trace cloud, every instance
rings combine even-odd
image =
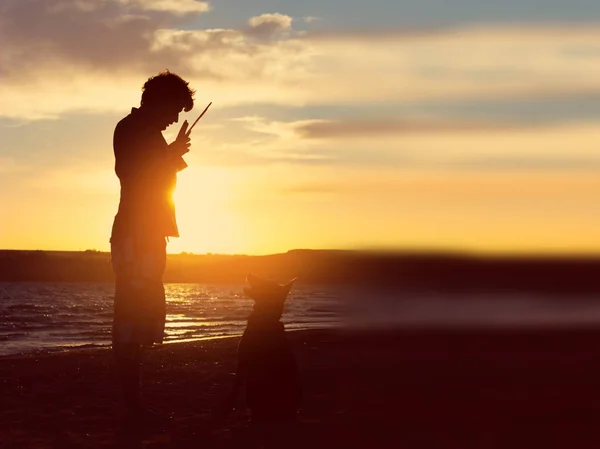
[[[231,167],[252,166],[268,167],[280,165],[285,165],[297,167],[302,166],[330,166],[335,164],[337,156],[319,150],[317,151],[292,143],[284,144],[278,139],[248,142],[244,144],[240,143],[217,143],[210,150],[203,153],[201,160],[197,163],[207,166]],[[193,157],[189,160],[194,161]]]
[[[447,121],[435,121],[415,120],[411,121],[381,120],[360,121],[354,120],[325,121],[305,120],[284,122],[253,116],[237,118],[228,129],[237,135],[245,131],[251,133],[244,136],[243,141],[214,151],[224,158],[234,149],[239,154],[253,155],[253,160],[245,159],[246,163],[261,163],[267,165],[285,160],[297,166],[310,163],[345,169],[353,167],[401,170],[430,170],[476,172],[480,170],[504,172],[526,171],[555,172],[591,172],[600,170],[600,162],[594,142],[600,139],[598,123],[547,124],[493,123],[465,120]],[[214,159],[215,164],[230,162]],[[296,155],[305,155],[304,160]]]
[[[302,20],[306,23],[311,23],[322,20],[322,18],[321,17],[311,16],[307,16],[302,18]]]
[[[327,94],[329,98],[356,102],[400,100],[424,100],[477,98],[482,96],[501,98],[508,96],[535,95],[543,96],[585,91],[599,91],[600,80],[592,74],[598,69],[599,59],[592,57],[575,57],[569,50],[582,46],[600,47],[600,40],[597,36],[598,25],[583,26],[566,24],[560,26],[523,24],[414,30],[378,33],[347,33],[339,35],[331,33],[327,36],[313,34],[306,37],[321,51],[320,70],[332,76],[325,76],[322,88],[315,86],[315,91],[323,92],[328,85]]]
[[[66,11],[70,11],[93,12],[101,10],[112,4],[122,7],[125,12],[134,11],[154,11],[167,12],[178,16],[206,12],[210,9],[207,1],[197,0],[44,0],[35,2],[37,7],[44,6],[47,12],[54,13]],[[18,0],[6,0],[7,6],[13,6]],[[28,0],[29,5],[34,3]]]
[[[70,69],[109,73],[112,69],[120,71],[131,65],[138,66],[143,61],[153,34],[157,28],[173,25],[177,20],[171,11],[152,12],[145,9],[146,3],[120,0],[87,1],[81,0],[74,2],[58,0],[9,0],[0,4],[0,40],[2,47],[0,62],[4,76],[11,80],[17,79],[36,80],[41,72],[49,76],[56,67],[66,66]]]
[[[336,155],[322,149],[316,144],[309,142],[301,142],[294,130],[295,122],[288,122],[270,121],[260,116],[248,116],[228,120],[224,129],[216,129],[208,135],[203,133],[203,140],[197,143],[198,147],[206,148],[198,157],[198,164],[216,166],[240,167],[261,166],[265,167],[276,166],[329,166],[335,163]],[[196,153],[192,151],[188,159],[190,164],[195,164]],[[193,139],[192,150],[196,141]]]
[[[279,97],[287,102],[290,97],[284,93],[307,77],[311,49],[291,37],[291,17],[280,14],[267,14],[250,19],[248,26],[242,29],[183,30],[178,28],[183,17],[207,10],[206,2],[181,1],[115,0],[69,2],[58,0],[9,0],[0,6],[0,70],[3,80],[0,90],[0,117],[33,119],[52,118],[71,111],[99,112],[120,111],[139,101],[140,87],[148,77],[167,68],[190,80],[199,93],[211,92],[211,99],[220,106]]]
[[[509,171],[513,172],[522,171],[528,172],[535,171],[539,172],[543,171],[558,172],[563,171],[567,172],[571,171],[584,172],[596,172],[600,171],[600,157],[595,156],[569,155],[558,156],[534,157],[528,154],[524,154],[520,156],[516,155],[505,156],[493,155],[481,157],[463,158],[462,160],[450,161],[446,161],[443,165],[449,168],[473,171],[489,170],[498,171]]]
[[[177,27],[186,16],[208,11],[208,3],[190,0],[78,0],[74,2],[61,0],[8,0],[0,5],[0,65],[3,76],[10,80],[24,78],[33,81],[63,66],[76,73],[97,74],[113,74],[118,77],[129,73],[145,73],[158,67],[173,66],[199,77],[212,73],[215,77],[228,78],[236,73],[248,74],[247,64],[256,71],[256,64],[250,64],[242,58],[257,58],[263,68],[282,56],[267,45],[250,41],[254,38],[266,40],[277,37],[283,38],[282,32],[291,31],[291,17],[280,14],[267,14],[250,19],[247,29],[238,30],[226,29],[182,30]],[[229,68],[223,72],[224,65]]]
[[[126,7],[149,11],[163,11],[175,14],[176,15],[183,15],[206,12],[210,9],[207,1],[193,0],[117,0]]]
[[[252,18],[248,21],[249,27],[245,32],[246,35],[261,39],[270,39],[276,37],[280,37],[292,31],[292,17],[277,13],[275,14],[265,14]]]
[[[368,137],[396,134],[401,135],[434,132],[453,132],[460,133],[515,129],[527,127],[533,127],[533,125],[521,122],[507,123],[486,121],[461,121],[417,120],[385,119],[376,120],[362,119],[332,120],[309,120],[298,123],[295,127],[295,131],[303,138],[314,139]]]
[[[292,17],[280,13],[264,14],[250,18],[247,24],[237,29],[190,29],[186,19],[209,10],[208,3],[189,0],[5,0],[0,7],[0,116],[18,119],[52,118],[73,111],[97,112],[123,111],[139,101],[140,87],[148,77],[167,67],[189,80],[201,99],[207,97],[219,107],[255,103],[299,106],[324,104],[356,106],[392,102],[460,101],[485,97],[491,100],[525,96],[547,97],[577,93],[600,93],[600,78],[596,76],[600,67],[600,25],[561,24],[466,26],[453,28],[323,33],[296,31]],[[305,127],[306,134],[345,132],[339,125],[312,124]],[[386,132],[397,125],[368,125]]]

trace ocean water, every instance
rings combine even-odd
[[[505,295],[491,293],[472,295],[447,295],[440,293],[413,293],[402,291],[380,291],[375,288],[364,289],[336,286],[310,286],[296,285],[288,298],[282,320],[288,329],[328,328],[341,326],[354,328],[469,327],[503,328],[518,327],[600,326],[600,296],[574,297],[550,297],[528,293]],[[109,346],[112,320],[113,288],[111,283],[32,283],[0,283],[0,356],[5,355],[60,351],[76,348]],[[252,301],[244,296],[241,285],[174,284],[165,284],[167,307],[166,343],[236,335],[241,335],[252,307]]]
[[[110,343],[114,286],[110,283],[25,283],[0,283],[0,355],[61,351],[75,348],[96,347],[107,347]],[[241,285],[165,284],[167,300],[167,318],[165,343],[242,334],[253,301],[244,296]],[[294,288],[287,300],[283,320],[287,329],[301,329],[337,326],[340,322],[342,301],[335,288],[311,286]]]

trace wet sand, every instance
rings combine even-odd
[[[600,446],[600,330],[532,330],[508,331],[440,329],[385,332],[302,331],[289,333],[299,362],[305,387],[305,399],[296,434],[289,439],[302,448],[451,448],[587,448]],[[91,350],[41,356],[0,358],[0,448],[101,448],[124,447],[164,448],[228,448],[251,447],[247,426],[248,415],[241,406],[222,422],[214,419],[231,386],[238,338],[165,345],[147,350],[143,372],[143,392],[146,404],[156,413],[136,440],[126,440],[118,436],[117,390],[114,384],[110,350]]]

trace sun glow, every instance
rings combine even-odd
[[[177,212],[177,218],[181,237],[177,239],[172,239],[169,244],[169,252],[179,252],[183,251],[199,253],[236,253],[243,244],[245,240],[243,221],[235,209],[234,204],[239,192],[238,183],[239,179],[235,172],[224,168],[194,166],[190,166],[179,176],[178,183],[174,196]]]

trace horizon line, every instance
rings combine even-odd
[[[436,248],[407,248],[294,248],[279,252],[263,253],[220,253],[212,252],[198,253],[191,251],[167,252],[167,256],[228,256],[261,257],[288,254],[294,252],[322,252],[369,253],[395,255],[426,255],[442,257],[452,256],[457,257],[486,258],[573,258],[581,259],[592,258],[600,258],[600,251],[554,251],[550,250],[542,251],[489,251],[462,249]],[[15,252],[27,252],[60,253],[105,254],[110,255],[110,250],[105,251],[93,249],[79,250],[45,249],[16,249],[0,248],[0,253]]]

